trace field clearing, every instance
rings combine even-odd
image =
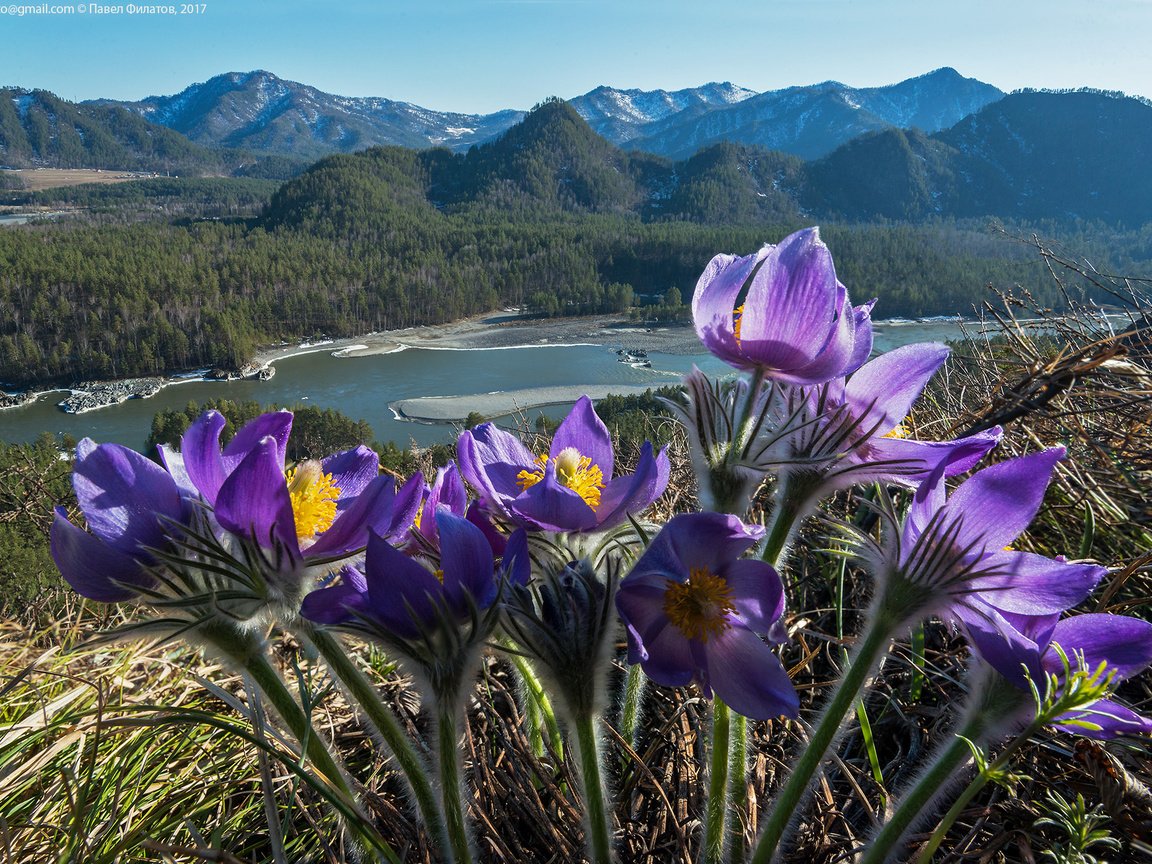
[[[34,191],[92,183],[110,184],[151,178],[161,176],[154,173],[91,169],[60,169],[41,168],[37,169],[3,169],[3,174],[13,174],[19,177],[27,191]]]

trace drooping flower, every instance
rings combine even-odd
[[[588,396],[582,397],[556,431],[548,455],[534,455],[517,438],[488,422],[463,433],[458,442],[459,469],[491,512],[530,529],[564,532],[589,532],[610,528],[648,507],[665,491],[671,469],[665,449],[654,455],[650,442],[645,442],[635,474],[614,477],[614,452],[607,428],[596,414]]]
[[[117,444],[97,445],[87,437],[78,443],[72,482],[81,511],[92,534],[69,522],[66,511],[58,506],[51,530],[51,552],[65,580],[81,595],[101,602],[112,603],[132,599],[140,588],[150,587],[155,581],[147,568],[156,562],[149,549],[166,549],[175,526],[186,522],[190,509],[169,473],[140,454]]]
[[[1054,616],[1022,616],[1005,613],[970,619],[967,626],[970,642],[981,659],[1023,691],[1035,685],[1043,695],[1048,680],[1053,677],[1060,691],[1065,687],[1065,660],[1092,673],[1104,664],[1104,675],[1110,675],[1113,686],[1152,666],[1152,623],[1132,617],[1101,613],[1077,615],[1061,620]],[[1111,738],[1127,734],[1152,733],[1152,720],[1110,698],[1102,698],[1080,706],[1057,717],[1053,725],[1075,734],[1093,738]]]
[[[698,280],[692,303],[692,313],[697,333],[710,352],[737,369],[761,371],[768,378],[799,385],[818,384],[849,373],[865,362],[872,348],[871,303],[852,308],[846,289],[837,279],[832,258],[816,227],[791,234],[775,246],[768,245],[753,255],[739,257],[722,254],[714,257]]]
[[[669,521],[622,581],[615,602],[625,624],[629,646],[629,663],[640,663],[648,677],[665,686],[685,686],[694,680],[709,697],[713,691],[736,712],[758,720],[780,715],[797,717],[798,699],[783,666],[763,636],[776,643],[785,639],[781,621],[784,610],[783,586],[777,573],[769,564],[739,557],[763,536],[763,529],[745,525],[734,516],[711,513],[680,514]]]
[[[1106,572],[1101,566],[1013,550],[1009,546],[1026,529],[1038,511],[1057,462],[1064,457],[1064,448],[1054,448],[998,463],[973,474],[948,497],[945,490],[943,464],[917,489],[892,562],[879,566],[893,607],[908,619],[932,613],[966,625],[1004,615],[1049,616],[1068,610],[1087,597]]]

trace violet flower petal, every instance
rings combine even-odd
[[[551,458],[556,458],[564,449],[573,448],[583,456],[590,458],[591,464],[599,468],[606,483],[613,477],[614,457],[612,442],[607,428],[595,412],[591,399],[585,395],[579,399],[557,429],[552,441],[550,452]]]
[[[1152,720],[1111,699],[1100,699],[1084,709],[1064,715],[1060,718],[1064,723],[1054,723],[1053,727],[1077,736],[1101,740],[1107,740],[1127,735],[1152,734]],[[1071,719],[1099,725],[1099,730],[1089,729],[1077,724],[1070,724]]]
[[[185,470],[200,493],[209,504],[214,506],[220,488],[226,476],[221,456],[220,436],[226,424],[226,418],[217,411],[207,411],[192,423],[182,436],[180,449]]]
[[[81,595],[100,602],[112,603],[130,600],[137,595],[131,586],[147,587],[155,582],[143,568],[138,558],[120,551],[97,537],[72,524],[63,508],[57,507],[50,533],[50,550],[57,567],[68,584]]]
[[[249,453],[266,438],[270,437],[275,441],[277,464],[283,474],[285,465],[287,445],[293,421],[293,412],[283,410],[262,414],[240,428],[223,450],[220,457],[225,473],[231,473]]]
[[[645,440],[634,474],[621,476],[609,481],[602,491],[597,514],[600,528],[609,528],[623,521],[630,514],[637,514],[643,511],[663,495],[670,477],[670,464],[665,446],[654,458],[651,443]]]
[[[745,358],[734,334],[734,313],[740,293],[756,267],[775,247],[766,246],[753,255],[739,257],[728,255],[717,255],[708,264],[698,280],[692,299],[692,316],[698,336],[708,350],[724,361],[739,368],[750,368],[754,365]]]
[[[874,436],[881,437],[896,429],[907,416],[927,383],[948,357],[949,347],[940,343],[918,343],[898,347],[881,355],[866,363],[849,378],[845,387],[845,397],[852,415],[866,430],[875,427]]]
[[[506,505],[508,511],[515,521],[546,531],[569,532],[589,531],[599,524],[596,513],[579,494],[557,481],[554,464],[550,462],[546,466],[543,479],[528,488],[517,498]]]
[[[310,592],[304,599],[301,605],[301,615],[310,621],[329,626],[349,623],[356,620],[358,614],[362,614],[367,607],[367,583],[362,573],[351,567],[344,567],[341,571],[341,581],[337,584]]]
[[[374,451],[362,444],[355,448],[332,455],[322,460],[321,465],[323,473],[331,475],[333,484],[340,490],[338,509],[343,509],[349,506],[371,481],[379,476],[379,457]]]
[[[167,528],[157,516],[179,521],[184,514],[184,503],[171,476],[159,466],[139,453],[116,444],[96,445],[86,437],[77,446],[77,454],[72,480],[78,502],[93,533],[123,553],[133,554],[142,546],[162,546]]]
[[[439,606],[444,596],[444,588],[431,572],[396,549],[384,539],[373,534],[368,541],[365,568],[368,591],[368,603],[365,607],[365,614],[399,635],[410,638],[418,635],[422,624],[435,622],[439,614]]]
[[[369,532],[386,533],[392,519],[395,500],[393,477],[388,476],[377,476],[368,485],[350,504],[348,508],[338,514],[332,525],[317,537],[316,541],[305,550],[305,558],[317,558],[345,554],[367,546]]]
[[[1011,551],[1001,551],[982,557],[980,564],[981,571],[991,571],[989,575],[978,576],[970,583],[984,601],[997,608],[1023,615],[1045,615],[1062,612],[1075,606],[1088,596],[1107,572],[1105,568],[1092,564],[1068,562],[1031,553]]]
[[[457,453],[460,470],[465,480],[475,488],[485,503],[507,516],[504,506],[505,502],[519,495],[521,490],[516,481],[516,473],[535,465],[535,457],[515,436],[501,430],[490,423],[484,423],[461,434],[457,444]],[[497,471],[501,466],[506,470]]]
[[[218,492],[215,509],[216,519],[223,528],[242,537],[252,536],[258,544],[266,547],[278,541],[294,557],[300,556],[291,501],[281,464],[277,441],[269,435],[258,443],[227,477]]]
[[[782,582],[776,570],[770,565],[759,560],[741,559],[732,562],[726,566],[722,575],[731,589],[731,599],[742,623],[756,633],[769,634],[785,612],[785,600]]]
[[[1080,614],[1060,621],[1052,632],[1051,643],[1059,644],[1070,658],[1075,654],[1082,654],[1087,667],[1093,670],[1102,662],[1106,662],[1108,671],[1113,671],[1117,682],[1130,678],[1152,665],[1152,622],[1132,617],[1102,613]],[[1062,664],[1056,651],[1050,647],[1044,654],[1041,661],[1045,671],[1058,674],[1062,671]]]
[[[440,564],[444,577],[443,586],[445,595],[453,609],[463,612],[467,610],[467,602],[461,592],[467,592],[478,608],[484,609],[492,605],[497,595],[498,587],[494,577],[494,563],[491,547],[481,530],[463,518],[442,509],[435,515],[441,542],[441,553]]]
[[[705,569],[713,573],[722,572],[732,562],[764,536],[763,526],[747,525],[733,515],[705,512],[674,516],[657,535],[637,561],[632,570],[622,581],[620,589],[647,573],[658,573],[664,578],[683,582],[688,578],[690,569]]]
[[[793,718],[798,716],[799,699],[785,669],[771,648],[752,632],[739,626],[731,628],[708,642],[705,647],[708,658],[708,682],[717,695],[737,713],[752,719],[767,719],[781,715]]]
[[[1056,463],[1064,457],[1064,448],[1058,447],[1005,461],[986,468],[974,474],[954,491],[945,506],[949,513],[960,519],[960,529],[957,538],[958,545],[981,544],[989,551],[999,550],[1010,545],[1029,525],[1039,509]]]

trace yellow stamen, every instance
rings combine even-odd
[[[340,489],[334,485],[331,474],[324,474],[320,463],[314,460],[307,460],[288,471],[286,475],[298,540],[307,540],[328,529],[335,520]]]
[[[601,469],[592,463],[590,457],[581,455],[574,447],[564,448],[552,461],[555,467],[557,480],[562,485],[573,490],[594,510],[600,505],[601,491],[605,486]],[[548,459],[545,455],[537,456],[534,469],[524,469],[517,475],[517,482],[521,489],[525,490],[543,480]]]
[[[744,310],[744,304],[742,304],[733,311],[733,334],[737,343],[739,343],[741,338],[741,322]]]
[[[664,612],[668,619],[685,637],[706,643],[711,638],[719,635],[732,627],[728,617],[736,608],[732,600],[732,588],[723,577],[718,576],[703,568],[691,569],[688,581],[683,583],[670,582],[664,597]]]
[[[904,439],[908,437],[908,431],[903,424],[898,424],[896,427],[881,437],[892,439]]]
[[[433,574],[438,580],[442,585],[444,581],[444,573],[442,569],[436,569]]]

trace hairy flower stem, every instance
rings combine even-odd
[[[647,678],[639,664],[633,664],[628,666],[623,694],[620,724],[620,732],[623,739],[634,749],[637,745],[637,737],[639,729],[643,698],[646,688]]]
[[[302,752],[326,782],[345,797],[354,811],[358,811],[352,787],[325,743],[315,731],[307,714],[288,690],[283,680],[262,652],[244,657],[243,667],[293,735],[300,743]],[[391,848],[372,828],[367,817],[350,821],[349,828],[366,849],[374,850],[381,859],[399,864],[399,859]]]
[[[916,783],[905,795],[895,812],[867,846],[857,864],[881,864],[893,855],[897,843],[931,801],[956,778],[956,774],[972,757],[971,749],[965,738],[972,740],[979,732],[979,724],[967,724],[938,754]]]
[[[719,864],[723,859],[725,840],[725,822],[728,811],[727,800],[730,751],[730,711],[727,705],[717,697],[713,698],[712,744],[708,796],[706,808],[705,837],[702,860],[707,864]]]
[[[747,857],[744,831],[749,807],[747,780],[748,730],[747,717],[731,711],[730,718],[729,766],[729,792],[731,803],[731,817],[728,824],[729,842],[729,864],[743,864]]]
[[[564,749],[562,736],[552,704],[538,676],[531,665],[511,643],[507,643],[509,650],[507,656],[518,674],[523,687],[527,713],[530,726],[529,731],[534,750],[539,755],[543,755],[543,734],[546,729],[550,745],[557,758],[562,757]]]
[[[455,699],[438,699],[436,715],[437,735],[437,759],[440,778],[440,792],[453,861],[457,864],[472,864],[471,838],[462,795],[462,781],[458,753],[458,713],[455,709]]]
[[[836,737],[843,719],[855,703],[869,676],[889,646],[895,626],[891,616],[881,607],[871,618],[869,626],[838,686],[827,706],[806,747],[801,754],[784,786],[778,794],[757,843],[752,860],[753,864],[767,864],[774,860],[785,831],[806,795],[828,749]]]
[[[995,760],[977,774],[960,795],[935,829],[927,844],[920,852],[916,860],[916,864],[930,864],[935,853],[946,838],[949,831],[971,801],[996,774],[1006,766],[1017,753],[1044,724],[1034,721],[1002,751]],[[971,756],[971,749],[959,739],[956,743],[963,745],[967,755]]]
[[[600,740],[595,728],[596,718],[591,712],[583,712],[573,718],[576,734],[576,742],[579,755],[580,777],[585,805],[586,825],[586,843],[592,864],[612,864],[610,823],[603,780]]]
[[[431,836],[440,841],[442,848],[447,848],[444,818],[429,779],[428,765],[417,752],[394,714],[382,701],[377,690],[347,654],[334,636],[321,628],[301,622],[296,630],[311,642],[328,665],[333,674],[363,713],[373,729],[392,753],[413,794],[420,815]]]

